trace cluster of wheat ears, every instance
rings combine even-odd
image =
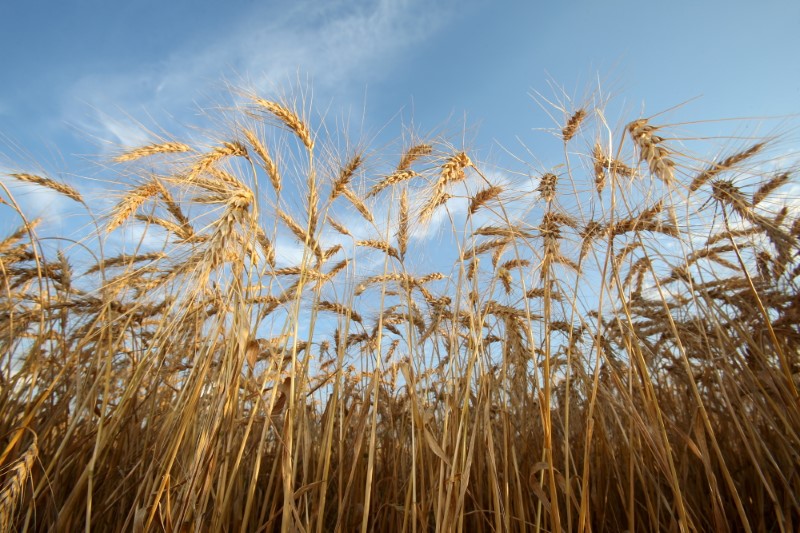
[[[796,531],[800,526],[800,298],[797,292],[800,215],[792,210],[793,168],[778,168],[774,138],[695,155],[710,144],[673,135],[650,116],[611,129],[601,106],[565,107],[554,140],[563,156],[560,164],[501,179],[482,168],[470,151],[441,139],[410,135],[386,149],[355,148],[311,121],[304,106],[249,95],[236,109],[229,127],[205,147],[164,139],[116,154],[111,170],[128,189],[82,245],[46,246],[6,185],[20,180],[56,191],[95,216],[79,190],[45,176],[19,172],[3,177],[1,208],[20,219],[19,229],[0,241],[0,530],[107,531]],[[133,229],[151,237],[105,257],[100,244]]]

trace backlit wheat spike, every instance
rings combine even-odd
[[[323,261],[327,261],[343,249],[341,245],[335,245],[323,251]]]
[[[348,229],[328,215],[326,219],[329,224],[338,232],[343,235],[352,236],[352,235]]]
[[[399,259],[399,255],[396,249],[387,242],[378,240],[363,240],[355,242],[355,245],[358,246],[367,247],[382,251],[386,253],[392,257]]]
[[[639,151],[640,161],[646,161],[651,172],[660,179],[667,185],[671,185],[674,175],[674,162],[670,159],[668,150],[661,144],[664,139],[654,133],[658,128],[649,124],[647,119],[639,119],[629,124],[627,128],[630,135]]]
[[[17,505],[19,504],[20,498],[35,461],[39,457],[38,440],[35,434],[31,443],[25,453],[6,470],[6,479],[0,491],[0,531],[12,531],[12,527]]]
[[[192,232],[189,219],[184,214],[179,204],[174,199],[172,195],[166,187],[159,180],[158,182],[161,186],[160,197],[161,195],[168,212],[177,220],[180,225],[185,227],[187,232]]]
[[[361,154],[355,154],[345,166],[341,168],[339,175],[332,185],[331,195],[331,199],[335,199],[340,195],[344,194],[357,169],[362,165],[363,159]]]
[[[306,243],[307,242],[310,249],[317,259],[320,261],[322,260],[322,251],[317,240],[310,235],[289,215],[281,209],[276,208],[275,212],[288,228],[300,242]]]
[[[601,194],[606,184],[606,174],[609,173],[613,176],[632,177],[634,172],[631,168],[621,161],[607,157],[603,152],[601,145],[595,142],[592,153],[593,165],[595,180],[595,187],[598,193]]]
[[[310,235],[315,235],[317,230],[317,225],[319,221],[319,196],[315,172],[312,171],[307,181],[307,190],[308,192],[306,205],[308,217],[308,228],[307,230]]]
[[[162,188],[161,184],[157,180],[153,180],[130,191],[115,207],[112,212],[112,216],[106,228],[106,233],[109,233],[121,225],[126,220],[143,204],[149,199],[157,195],[161,192]]]
[[[7,237],[0,243],[0,257],[4,254],[13,246],[35,229],[42,220],[41,218],[37,218],[30,221],[26,224],[20,227]]]
[[[505,236],[495,239],[491,239],[475,245],[475,246],[464,254],[464,258],[470,259],[497,248],[505,246],[511,242],[513,238],[509,236]]]
[[[526,293],[526,298],[532,299],[535,298],[544,298],[547,294],[545,288],[542,287],[538,288],[529,289]],[[557,301],[561,301],[565,298],[560,292],[550,289],[549,296],[552,300]]]
[[[276,209],[275,212],[288,228],[294,234],[296,238],[302,242],[305,242],[307,236],[306,232],[291,216],[280,209]]]
[[[271,267],[275,267],[275,248],[263,229],[259,225],[256,228],[256,239],[264,255],[266,263]]]
[[[355,311],[339,303],[322,300],[317,303],[317,307],[319,310],[332,312],[351,319],[356,322],[361,323],[363,318]]]
[[[355,292],[356,296],[361,294],[371,285],[378,283],[384,283],[388,281],[401,281],[408,289],[412,285],[411,278],[408,274],[402,273],[388,273],[384,274],[381,274],[370,277],[363,282],[356,288]]]
[[[364,203],[354,192],[347,188],[342,191],[342,195],[349,200],[352,205],[357,209],[364,219],[371,223],[375,221],[372,214]]]
[[[593,150],[593,165],[595,177],[595,187],[598,193],[601,194],[606,185],[606,175],[605,171],[606,165],[606,158],[599,143],[595,143]]]
[[[411,147],[403,154],[397,167],[397,171],[405,171],[421,157],[431,154],[434,148],[429,144],[422,143]]]
[[[796,237],[796,238],[800,239],[800,218],[796,218],[792,224],[790,232],[792,236]]]
[[[391,360],[392,357],[400,343],[400,339],[395,339],[391,344],[384,357],[384,362],[387,363]]]
[[[566,125],[562,130],[562,137],[565,143],[566,142],[570,141],[574,136],[578,130],[581,124],[587,116],[587,112],[583,109],[579,109],[569,118]]]
[[[410,170],[399,170],[388,176],[373,186],[367,194],[366,197],[368,198],[376,195],[389,186],[406,181],[418,175],[417,173]]]
[[[443,185],[463,180],[466,176],[464,172],[465,168],[473,165],[473,163],[465,152],[459,152],[446,160],[442,167],[440,182]]]
[[[512,285],[513,279],[511,273],[506,269],[501,267],[497,269],[497,276],[500,280],[504,288],[506,295],[510,295],[512,289]]]
[[[564,213],[552,211],[548,211],[544,216],[543,219],[548,221],[548,223],[552,223],[561,226],[566,226],[573,229],[577,229],[578,223],[576,219]]]
[[[282,183],[280,174],[277,166],[266,147],[252,130],[243,127],[242,132],[252,147],[254,152],[258,155],[261,161],[261,166],[267,174],[274,189],[277,193],[281,191]]]
[[[272,274],[276,276],[304,276],[308,279],[313,280],[318,280],[325,279],[326,275],[314,269],[298,266],[288,267],[273,270]]]
[[[420,212],[419,219],[422,222],[426,222],[437,208],[446,203],[451,197],[451,195],[441,190],[436,190]]]
[[[102,270],[119,266],[130,266],[135,263],[146,261],[151,262],[157,261],[166,257],[166,254],[159,252],[154,252],[150,253],[140,254],[135,255],[123,254],[110,258],[105,259],[101,261],[87,270],[85,274],[90,274]]]
[[[642,242],[638,240],[628,243],[614,258],[613,263],[615,268],[619,268],[623,263],[628,256],[629,256],[636,250],[643,247]]]
[[[760,142],[755,144],[743,151],[733,154],[722,161],[712,165],[694,178],[690,185],[690,191],[695,191],[722,172],[732,169],[738,164],[760,152],[765,145],[765,143]]]
[[[743,218],[749,220],[753,220],[753,215],[752,206],[738,187],[735,186],[732,181],[719,179],[712,182],[712,196],[721,203],[730,205],[736,213]]]
[[[637,278],[639,274],[647,271],[652,268],[652,265],[650,259],[646,257],[641,257],[635,262],[631,265],[626,276],[622,282],[622,286],[626,288],[630,286],[631,281]]]
[[[775,227],[782,227],[789,213],[789,207],[785,204],[775,215],[772,222]]]
[[[407,249],[409,237],[408,233],[409,227],[409,218],[408,191],[404,187],[400,200],[400,210],[398,218],[398,230],[397,234],[398,248],[400,255],[402,260],[405,256]]]
[[[445,278],[445,274],[438,272],[434,272],[429,274],[428,274],[417,279],[413,280],[413,283],[418,286],[423,285],[429,283],[433,281],[441,280]]]
[[[770,195],[773,192],[789,181],[790,175],[787,171],[783,173],[779,174],[762,184],[753,195],[752,205],[757,205]]]
[[[84,203],[83,199],[79,192],[73,188],[67,185],[42,176],[25,173],[13,173],[8,175],[19,181],[36,184],[50,189],[64,195],[73,200],[80,203]]]
[[[574,261],[566,256],[560,253],[555,253],[552,258],[552,262],[555,264],[559,264],[567,267],[571,270],[577,273],[580,273],[580,268],[578,264]],[[544,272],[541,273],[544,274]]]
[[[581,237],[583,240],[580,253],[581,258],[585,256],[592,244],[594,240],[604,233],[605,226],[601,223],[597,221],[590,221],[580,233]]]
[[[177,236],[181,239],[186,241],[192,238],[194,232],[187,232],[185,227],[168,220],[148,215],[135,214],[135,219],[150,225],[155,225],[161,227]]]
[[[663,199],[658,201],[652,206],[642,211],[638,216],[639,219],[644,220],[651,220],[657,215],[662,212],[664,207],[664,203]]]
[[[446,192],[447,186],[453,183],[461,181],[466,178],[465,168],[474,165],[465,152],[460,152],[448,158],[442,166],[441,176],[435,185],[431,196],[422,209],[419,216],[420,221],[427,221],[436,209],[447,202],[452,196]]]
[[[274,116],[288,128],[296,134],[309,151],[313,151],[314,143],[308,128],[304,121],[293,111],[284,105],[255,96],[251,96],[252,100],[260,107]]]
[[[505,245],[498,246],[493,249],[491,259],[492,267],[496,269],[501,258],[505,252],[507,248],[508,244],[503,244]]]
[[[471,260],[467,265],[466,272],[466,276],[468,280],[472,281],[477,273],[480,261],[479,257],[475,257],[475,259]]]
[[[468,210],[469,214],[473,215],[482,207],[489,202],[495,199],[503,192],[502,186],[492,185],[481,190],[471,198]]]
[[[537,187],[536,191],[540,193],[541,198],[548,202],[552,201],[555,196],[558,178],[555,174],[547,173],[541,177],[539,185]]]
[[[198,159],[194,166],[189,170],[189,180],[205,172],[212,170],[213,165],[222,159],[228,157],[247,157],[248,153],[246,147],[238,141],[224,141],[221,145],[216,147]],[[238,186],[240,183],[238,179],[226,173],[219,171],[212,174],[217,178],[227,183]]]
[[[502,226],[490,225],[486,225],[478,228],[473,232],[473,235],[482,236],[499,236],[511,238],[529,238],[532,236],[530,232],[526,231],[515,225]]]
[[[350,259],[346,258],[333,265],[331,268],[325,275],[326,279],[330,279],[340,272],[349,265]]]
[[[151,144],[137,148],[131,150],[119,155],[113,159],[116,162],[127,162],[159,154],[169,154],[191,152],[192,148],[185,144],[174,142],[167,142],[165,143],[159,143]]]
[[[507,270],[511,270],[517,268],[521,268],[530,266],[531,262],[526,259],[512,259],[507,261],[500,265],[499,267]]]

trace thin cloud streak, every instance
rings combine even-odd
[[[161,63],[115,73],[84,76],[66,91],[63,113],[65,121],[100,138],[124,143],[141,136],[130,130],[137,119],[129,117],[130,126],[120,135],[121,114],[145,111],[162,117],[164,109],[169,113],[192,113],[190,98],[202,106],[204,98],[218,104],[218,96],[224,89],[222,76],[226,74],[231,83],[269,93],[291,84],[312,85],[314,89],[337,98],[337,102],[360,99],[365,86],[389,76],[393,64],[403,52],[427,39],[448,19],[449,9],[441,6],[431,7],[415,0],[401,1],[383,0],[377,3],[365,2],[351,3],[342,1],[320,5],[311,1],[298,2],[291,9],[273,14],[257,10],[244,14],[239,25],[222,35],[187,44],[169,54]]]

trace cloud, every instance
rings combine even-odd
[[[301,87],[308,81],[314,89],[341,100],[361,100],[365,86],[391,75],[392,66],[403,52],[431,36],[447,17],[449,10],[444,6],[430,6],[418,0],[382,0],[378,2],[347,2],[343,0],[323,3],[305,0],[296,3],[289,9],[266,11],[258,7],[244,14],[237,24],[216,35],[202,35],[175,48],[159,63],[106,74],[94,74],[82,77],[67,92],[66,121],[101,138],[104,129],[108,139],[124,143],[142,136],[145,128],[128,126],[120,136],[120,120],[123,110],[137,116],[144,110],[153,114],[191,112],[190,99],[201,105],[218,104],[224,77],[237,87],[243,85],[268,95],[300,80]],[[131,125],[139,120],[128,118]]]

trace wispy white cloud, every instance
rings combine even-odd
[[[207,98],[216,104],[225,79],[235,85],[248,87],[269,95],[294,82],[309,83],[314,90],[350,103],[362,98],[366,85],[391,75],[392,66],[404,52],[428,38],[448,19],[449,9],[446,4],[435,6],[416,0],[381,0],[377,2],[319,2],[305,0],[294,3],[290,9],[272,11],[256,8],[244,13],[238,24],[213,35],[202,35],[175,48],[158,64],[134,69],[81,77],[66,93],[65,115],[67,121],[102,138],[124,144],[143,137],[144,128],[135,124],[148,113],[161,116],[165,113],[191,113],[191,100],[201,102]],[[122,128],[124,113],[130,113],[136,120],[128,118],[126,127]]]

